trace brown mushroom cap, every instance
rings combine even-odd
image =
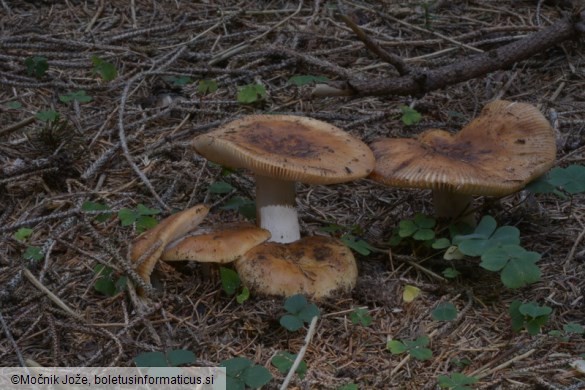
[[[233,168],[247,168],[258,175],[290,181],[297,181],[309,184],[329,184],[349,181],[367,176],[373,169],[375,161],[372,153],[367,145],[338,128],[324,122],[307,117],[278,115],[251,115],[231,122],[216,130],[194,138],[193,145],[196,151],[211,161]]]
[[[529,104],[498,100],[486,105],[480,115],[458,133],[453,135],[442,130],[431,129],[424,132],[416,139],[384,139],[374,142],[371,146],[377,159],[376,167],[370,178],[388,185],[399,187],[426,188],[456,192],[461,194],[501,196],[520,190],[529,182],[549,170],[554,163],[556,154],[555,135],[549,123],[536,107]]]
[[[135,270],[139,275],[148,282],[150,282],[150,276],[165,247],[171,242],[193,230],[200,224],[209,212],[209,208],[204,205],[199,205],[172,215],[161,221],[153,228],[141,234],[133,241],[131,246],[130,257],[133,262],[142,261]],[[143,255],[147,258],[142,259]]]
[[[259,228],[252,224],[248,223],[234,223],[216,227],[208,229],[201,228],[171,244],[165,249],[160,258],[166,261],[185,260],[189,260],[201,262],[228,263],[235,260],[244,254],[249,250],[270,238],[270,232],[264,229]]]
[[[249,251],[235,263],[240,278],[244,284],[251,289],[262,294],[288,296],[301,293],[311,296],[317,299],[325,297],[337,290],[349,290],[354,287],[357,279],[357,266],[351,250],[338,240],[326,237],[314,236],[304,238],[289,244],[270,242],[259,245]]]

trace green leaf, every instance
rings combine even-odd
[[[136,228],[138,233],[141,233],[154,227],[158,224],[158,222],[155,218],[148,216],[147,216],[142,215],[137,218],[136,223]]]
[[[418,230],[418,226],[416,225],[414,221],[408,220],[401,220],[399,223],[399,233],[398,231],[399,236],[403,238],[411,236]]]
[[[236,301],[239,303],[237,304],[241,304],[244,302],[249,299],[250,293],[249,289],[247,287],[243,287],[243,288],[240,294],[236,295]]]
[[[429,229],[420,229],[416,231],[412,237],[416,240],[422,241],[426,241],[431,240],[435,238],[435,234],[433,230]]]
[[[533,302],[529,302],[519,306],[518,311],[525,316],[530,316],[528,317],[536,318],[542,316],[546,316],[552,313],[552,308],[545,306],[540,306]]]
[[[142,353],[137,356],[133,359],[136,366],[139,367],[168,367],[168,363],[166,357],[164,353],[157,351],[152,352],[148,352]]]
[[[191,364],[195,363],[196,359],[194,353],[188,350],[180,349],[171,350],[166,353],[166,356],[170,366],[173,367],[177,367],[181,365],[187,364]]]
[[[523,303],[517,300],[514,300],[509,307],[509,313],[511,317],[511,322],[512,328],[514,332],[519,332],[524,326],[524,321],[525,317],[519,312],[519,308]]]
[[[454,268],[450,267],[449,267],[442,271],[442,273],[444,277],[449,279],[453,279],[459,276],[460,274],[461,273]]]
[[[458,311],[453,303],[449,302],[441,302],[431,313],[431,315],[434,320],[441,321],[450,321],[454,320],[457,316]]]
[[[103,277],[96,280],[94,285],[94,289],[98,292],[104,295],[112,297],[113,296],[117,294],[117,291],[116,286],[111,278],[107,277]]]
[[[541,316],[539,317],[527,319],[525,321],[525,325],[527,332],[531,335],[535,335],[539,334],[541,329],[543,325],[545,325],[548,320],[548,316]]]
[[[436,240],[431,245],[433,249],[437,249],[437,250],[449,248],[451,245],[451,241],[447,238],[440,238]]]
[[[306,306],[297,314],[298,318],[302,320],[307,323],[309,323],[312,321],[313,317],[319,317],[320,313],[320,312],[316,305],[311,303]]]
[[[157,209],[153,209],[149,208],[142,204],[138,204],[137,207],[137,212],[142,216],[147,216],[160,214],[161,211]]]
[[[38,119],[45,122],[54,121],[55,121],[60,117],[59,113],[53,110],[44,110],[46,111],[41,111],[37,112],[36,117]]]
[[[64,103],[68,103],[72,101],[77,101],[80,103],[85,103],[90,102],[93,100],[91,96],[88,96],[84,90],[77,90],[79,91],[68,93],[70,94],[63,95],[59,95],[59,100]]]
[[[296,354],[293,354],[286,351],[281,351],[271,359],[271,364],[279,370],[283,374],[287,374],[290,370],[297,356]],[[305,361],[301,361],[295,372],[298,374],[299,378],[303,379],[305,375],[308,368]]]
[[[391,340],[387,342],[387,348],[391,353],[395,355],[397,354],[401,354],[407,351],[408,351],[408,347],[405,344],[398,340]]]
[[[296,294],[290,297],[285,300],[284,307],[288,312],[293,314],[297,314],[307,306],[308,302],[305,296],[301,294]]]
[[[441,388],[450,388],[454,390],[472,390],[471,388],[463,385],[476,383],[479,379],[477,377],[467,376],[463,374],[459,373],[454,373],[449,377],[441,374],[438,378],[438,383]]]
[[[105,81],[110,81],[114,80],[117,76],[117,71],[115,66],[111,63],[97,56],[92,56],[91,60],[93,64],[93,73],[98,75]]]
[[[296,316],[288,314],[281,317],[279,322],[284,328],[292,332],[296,331],[303,327],[303,321]]]
[[[256,207],[255,202],[246,198],[240,197],[233,197],[224,204],[220,209],[225,210],[234,210],[238,211],[241,215],[250,220],[254,220],[256,217]]]
[[[218,87],[216,80],[206,79],[204,80],[200,80],[198,86],[198,92],[204,94],[212,93],[217,91]]]
[[[585,334],[585,327],[579,324],[575,323],[568,323],[563,326],[563,330],[567,333],[581,334]]]
[[[24,241],[33,233],[33,229],[27,228],[20,228],[15,232],[13,236],[14,238],[15,239],[19,241]]]
[[[234,294],[241,284],[240,279],[236,271],[225,267],[220,267],[220,276],[222,284],[222,287],[226,294],[230,296]]]
[[[234,377],[241,375],[246,369],[252,366],[252,362],[245,358],[238,357],[230,359],[220,362],[220,366],[225,367],[226,369],[226,375]]]
[[[354,250],[361,255],[366,256],[370,254],[372,247],[368,242],[351,234],[345,234],[339,238],[345,245]]]
[[[46,58],[41,56],[36,56],[32,57],[27,57],[24,62],[26,68],[26,72],[28,76],[33,76],[40,79],[44,76],[49,67],[48,63]]]
[[[554,186],[561,188],[570,194],[585,192],[585,166],[576,165],[572,165],[565,168],[553,168],[549,173],[549,183]]]
[[[97,264],[94,268],[93,270],[97,277],[108,277],[113,273],[113,269],[102,264]]]
[[[549,175],[547,174],[539,177],[527,185],[525,189],[535,194],[544,194],[555,193],[556,187],[549,182]]]
[[[402,112],[402,116],[401,119],[404,124],[408,126],[411,125],[418,123],[422,118],[421,114],[417,111],[405,105],[400,105],[399,107]]]
[[[118,278],[115,284],[116,291],[118,292],[122,292],[125,288],[127,284],[127,277],[123,276]]]
[[[118,218],[120,219],[122,227],[123,226],[127,226],[131,225],[137,220],[140,215],[135,211],[131,209],[125,208],[123,208],[118,211]]]
[[[110,210],[106,205],[90,201],[87,201],[82,204],[81,210],[84,211],[103,211]],[[96,216],[94,219],[98,222],[104,222],[110,219],[112,215],[112,213],[104,213],[106,214],[101,214]]]
[[[428,345],[430,342],[430,340],[428,336],[421,336],[419,337],[413,341],[406,341],[405,343],[413,347],[420,347]]]
[[[414,358],[418,360],[423,361],[430,359],[432,356],[432,352],[429,348],[417,348],[409,350],[409,354]]]
[[[330,80],[328,78],[323,76],[303,75],[296,75],[294,76],[293,76],[288,79],[288,83],[291,84],[298,86],[303,86],[309,84],[327,82]]]
[[[44,258],[44,255],[41,248],[40,247],[32,246],[27,246],[27,247],[23,255],[23,258],[27,260],[31,260],[38,261]]]
[[[270,373],[264,366],[255,365],[245,369],[241,377],[246,385],[252,388],[260,388],[266,384],[272,379],[272,375]]]
[[[185,86],[185,85],[193,83],[193,80],[188,76],[166,76],[168,77],[164,77],[164,80],[169,83],[173,86],[178,87]]]
[[[505,245],[519,245],[520,241],[520,233],[517,228],[510,226],[504,226],[496,229],[496,223],[492,216],[484,216],[472,234],[454,236],[453,243],[457,245],[460,251],[466,255],[471,256],[481,256],[489,249]]]
[[[541,276],[541,271],[535,264],[534,256],[535,252],[527,252],[527,257],[512,259],[501,272],[501,280],[504,285],[509,288],[520,288],[539,281]],[[539,258],[540,254],[536,254]]]
[[[5,107],[8,109],[18,109],[22,108],[22,104],[20,102],[16,101],[10,101],[5,104]]]
[[[242,104],[250,104],[264,99],[267,95],[266,91],[264,86],[260,84],[249,84],[240,88],[237,95],[237,101]]]
[[[423,214],[419,213],[417,213],[414,218],[414,223],[421,229],[430,229],[434,228],[436,224],[436,220],[433,218]]]
[[[354,325],[358,325],[359,324],[365,327],[366,327],[372,324],[373,320],[369,313],[367,309],[361,308],[357,308],[352,312],[350,313],[349,317],[351,321]]]
[[[210,193],[215,194],[226,194],[232,191],[234,189],[233,188],[230,184],[223,181],[218,181],[211,184],[208,189]]]

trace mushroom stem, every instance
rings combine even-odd
[[[446,190],[433,190],[433,202],[435,209],[436,216],[440,218],[445,218],[462,222],[472,227],[476,227],[476,221],[474,216],[470,209],[473,199],[471,195],[457,193],[457,192]]]
[[[288,243],[296,241],[300,239],[300,230],[297,212],[295,206],[295,182],[280,180],[258,175],[256,177],[256,195],[257,225],[262,228],[270,231],[272,237],[269,241],[284,243]]]

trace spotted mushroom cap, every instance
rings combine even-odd
[[[349,290],[354,287],[357,279],[357,268],[355,259],[350,249],[339,240],[326,237],[314,236],[301,239],[292,243],[285,244],[273,242],[264,243],[253,248],[235,262],[238,273],[244,285],[260,294],[286,296],[298,294],[304,294],[317,299],[326,297],[335,291],[344,290]]]
[[[471,122],[458,133],[454,135],[442,130],[431,129],[424,132],[416,139],[384,139],[374,142],[371,146],[376,158],[376,166],[370,178],[385,184],[397,187],[418,188],[427,188],[457,192],[463,194],[501,196],[520,190],[529,182],[548,171],[554,164],[556,153],[556,145],[554,132],[549,123],[536,107],[529,104],[497,100],[486,105],[479,116]]]
[[[258,227],[252,224],[243,222],[239,222],[208,228],[200,228],[172,243],[167,246],[161,256],[161,259],[166,261],[185,260],[190,260],[200,262],[227,263],[232,262],[254,247],[269,239],[271,235],[269,231]]]
[[[245,168],[259,175],[290,181],[298,181],[309,184],[328,184],[346,182],[367,176],[372,171],[375,162],[373,154],[367,145],[335,126],[307,117],[281,115],[251,115],[231,122],[218,129],[194,138],[193,145],[196,151],[211,161],[233,168]]]

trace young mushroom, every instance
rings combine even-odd
[[[357,279],[357,268],[354,257],[350,249],[339,241],[326,237],[314,236],[303,238],[295,242],[287,244],[269,242],[256,246],[236,261],[235,265],[242,282],[252,290],[258,293],[270,295],[290,296],[296,294],[304,294],[317,299],[323,298],[338,290],[349,290],[354,287]]]
[[[462,221],[474,225],[475,219],[468,211],[473,195],[504,196],[522,189],[529,182],[548,171],[554,164],[556,153],[555,134],[549,123],[536,107],[529,104],[497,100],[486,105],[479,116],[454,135],[442,130],[432,129],[425,131],[415,139],[384,139],[374,142],[371,146],[376,158],[376,166],[369,178],[387,185],[405,188],[428,188],[433,190],[433,200],[437,217],[455,218],[463,216]]]
[[[295,202],[295,181],[310,184],[329,184],[345,182],[365,177],[372,171],[375,161],[372,153],[367,145],[338,128],[327,123],[306,117],[279,115],[252,115],[231,122],[218,129],[194,138],[193,145],[196,151],[211,161],[233,168],[244,168],[254,173],[256,181],[256,195],[257,225],[271,232],[271,241],[286,243],[300,240],[300,232]]]

